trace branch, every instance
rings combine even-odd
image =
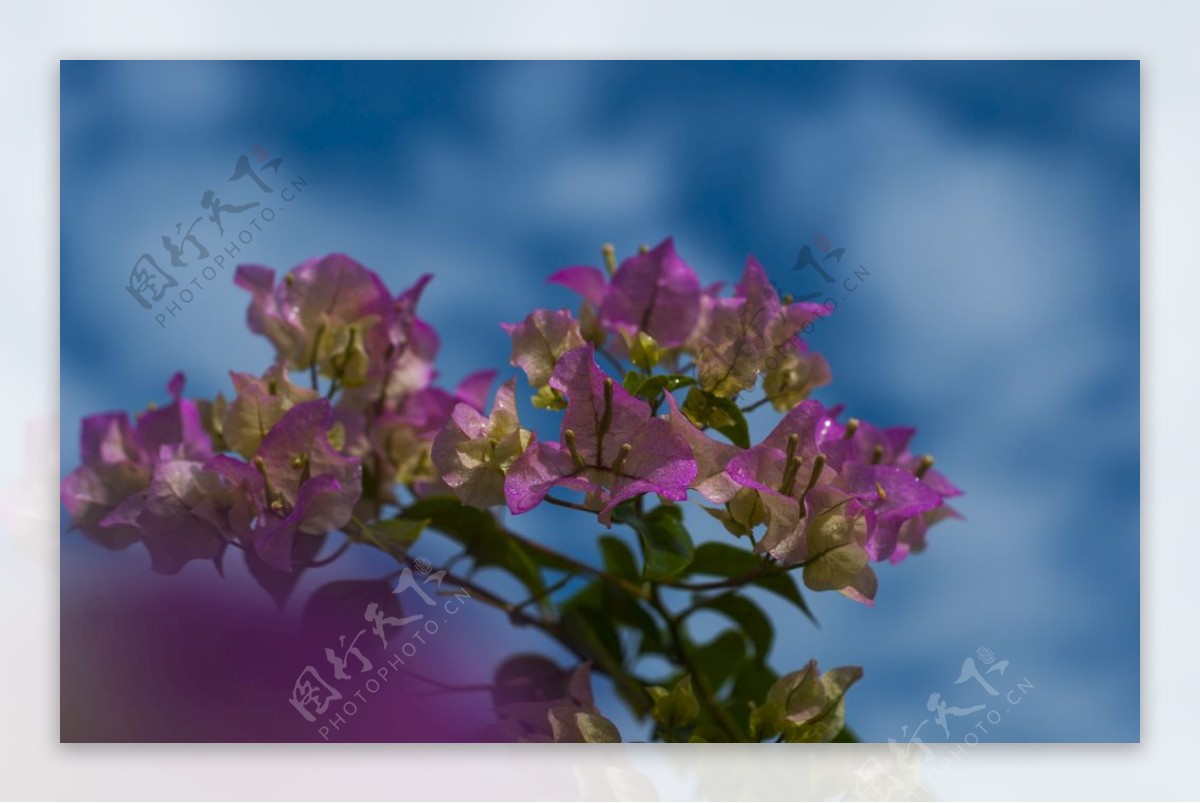
[[[656,585],[652,585],[653,594],[650,600],[651,604],[664,620],[680,660],[692,678],[694,688],[701,704],[735,742],[747,742],[748,740],[735,720],[717,701],[715,693],[704,674],[700,670],[688,648],[679,617],[672,614],[662,601]]]

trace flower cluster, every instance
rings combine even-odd
[[[832,378],[827,362],[801,339],[801,331],[826,309],[779,296],[753,256],[730,297],[722,297],[720,284],[705,288],[668,239],[615,265],[608,250],[609,271],[589,266],[568,267],[549,278],[583,297],[578,319],[568,310],[537,309],[520,323],[503,325],[512,339],[512,364],[522,369],[535,392],[534,405],[563,411],[559,440],[541,441],[520,426],[511,382],[500,391],[490,420],[464,406],[452,416],[455,423],[440,435],[432,458],[460,500],[480,508],[505,503],[514,515],[534,509],[557,487],[583,493],[582,505],[607,525],[620,504],[650,493],[679,502],[692,490],[718,507],[706,508],[734,534],[753,537],[758,526],[766,530],[754,548],[786,566],[802,565],[805,582],[813,590],[836,590],[871,605],[878,585],[870,561],[898,561],[924,547],[927,527],[955,513],[944,501],[961,492],[931,467],[933,461],[908,451],[914,429],[877,427],[853,418],[839,424],[837,411],[807,397]],[[742,440],[746,422],[734,401],[762,380],[765,401],[786,414],[767,438],[754,446]],[[608,375],[596,361],[599,352],[618,368],[627,361],[633,369],[621,376]],[[682,407],[671,391],[690,388]],[[726,434],[731,442],[712,438],[710,431]]]
[[[343,529],[355,515],[373,518],[382,505],[396,501],[396,484],[407,485],[420,495],[446,491],[429,458],[434,440],[456,406],[482,408],[494,372],[472,374],[452,393],[434,385],[438,336],[415,312],[428,276],[393,298],[378,276],[350,258],[336,254],[301,264],[276,282],[272,269],[242,265],[235,282],[253,295],[247,318],[251,330],[268,338],[276,350],[276,362],[261,376],[230,372],[235,396],[207,401],[184,398],[182,373],[170,381],[171,404],[142,413],[133,425],[123,412],[92,416],[83,421],[82,462],[62,483],[62,499],[76,527],[102,545],[120,549],[140,540],[148,548],[155,570],[172,574],[193,558],[219,560],[227,544],[237,544],[273,570],[291,572],[296,539]],[[294,371],[308,371],[312,387],[298,387],[289,376]],[[318,393],[319,377],[328,381],[328,398],[341,391],[335,404]]]
[[[337,253],[303,263],[279,278],[265,266],[240,266],[234,281],[251,294],[247,326],[274,346],[275,360],[262,375],[231,372],[232,395],[186,398],[182,373],[168,381],[169,402],[138,414],[104,413],[82,421],[81,464],[63,480],[61,494],[73,528],[112,550],[142,542],[156,571],[173,574],[195,559],[221,563],[228,546],[243,549],[250,573],[282,606],[302,570],[327,563],[352,544],[381,549],[411,572],[410,547],[428,527],[459,548],[435,576],[500,611],[515,625],[537,627],[582,661],[570,672],[536,656],[517,656],[502,664],[492,684],[496,722],[485,738],[537,741],[616,741],[621,734],[595,707],[589,673],[604,673],[637,718],[654,720],[652,736],[667,741],[828,741],[853,737],[844,727],[844,696],[863,673],[851,665],[819,673],[816,664],[780,676],[768,663],[774,625],[748,592],[771,592],[812,617],[792,570],[814,591],[833,590],[872,606],[878,589],[872,562],[899,562],[924,548],[929,526],[957,514],[946,502],[961,492],[910,446],[914,429],[876,427],[810,397],[832,380],[829,365],[801,336],[827,309],[779,295],[753,257],[728,295],[720,284],[705,286],[668,239],[620,262],[606,246],[603,267],[568,266],[549,279],[581,296],[580,309],[535,309],[521,322],[501,325],[511,342],[511,364],[524,372],[535,407],[561,414],[556,439],[541,438],[521,424],[515,376],[501,384],[487,406],[496,371],[473,372],[452,391],[436,385],[439,336],[416,312],[429,275],[394,297],[374,272]],[[492,508],[524,514],[548,502],[629,527],[641,545],[641,559],[619,536],[602,535],[600,568],[508,529]],[[694,543],[679,504],[691,498],[750,549],[720,539]],[[452,572],[461,559],[506,571],[522,588],[518,601]],[[688,617],[703,609],[733,618],[735,626],[705,645],[685,631]],[[781,417],[761,443],[751,443],[746,413],[769,404]],[[347,535],[334,556],[316,560],[327,533]],[[670,669],[646,675],[646,656],[661,658]]]

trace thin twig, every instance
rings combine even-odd
[[[594,514],[596,511],[588,508],[580,504],[560,499],[548,495],[543,499],[550,504],[570,509]]]
[[[299,568],[315,568],[324,566],[333,562],[348,550],[350,546],[354,543],[353,539],[348,536],[343,542],[335,551],[325,558],[296,566]]]
[[[749,405],[740,408],[741,412],[748,413],[753,411],[765,404],[774,400],[774,397],[766,396],[761,399]]]

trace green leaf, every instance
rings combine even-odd
[[[761,663],[769,653],[774,635],[773,627],[767,615],[753,602],[748,598],[731,593],[725,593],[703,601],[700,607],[713,610],[724,614],[748,636],[755,649],[755,656]]]
[[[626,658],[617,626],[626,625],[641,634],[640,652],[665,653],[666,649],[656,622],[635,598],[603,581],[595,581],[562,603],[559,625],[565,642],[581,653],[613,678],[622,697],[640,717],[649,707],[650,701],[644,688],[627,680],[627,676],[621,674]]]
[[[637,391],[646,380],[648,376],[635,370],[630,370],[625,375],[622,381],[623,388],[632,395],[636,395]]]
[[[601,535],[599,539],[599,546],[604,567],[608,573],[632,582],[639,582],[641,578],[639,573],[635,556],[627,544],[618,537],[610,535]]]
[[[700,671],[708,681],[712,690],[718,690],[734,673],[745,660],[745,640],[739,631],[725,630],[714,641],[695,650],[695,659]]]
[[[697,726],[692,732],[688,740],[691,743],[725,743],[729,741],[728,735],[719,727],[710,723],[704,723]]]
[[[765,700],[770,689],[778,679],[778,675],[762,661],[748,663],[738,670],[729,696],[730,702],[740,703],[743,711],[748,710],[754,702]]]
[[[398,548],[402,553],[406,552],[430,523],[430,519],[392,519],[374,523],[368,526],[369,531],[376,539],[385,544]]]
[[[727,437],[732,443],[742,448],[749,448],[750,444],[748,425],[743,414],[734,400],[719,397],[694,386],[688,393],[681,411],[699,428],[711,427]]]
[[[654,687],[649,690],[654,702],[650,713],[655,722],[659,724],[666,733],[673,733],[677,730],[692,725],[699,714],[699,703],[692,688],[691,677],[685,675],[671,690],[661,687]]]
[[[713,575],[724,578],[734,578],[749,574],[759,569],[763,564],[763,560],[752,552],[720,541],[701,543],[697,548],[689,573]]]
[[[575,597],[572,604],[585,604],[625,625],[639,634],[638,654],[655,653],[666,654],[665,640],[657,621],[646,607],[643,600],[610,583],[597,581]],[[632,551],[624,542],[614,536],[604,534],[599,541],[605,569],[609,573],[637,584],[641,583],[640,571]]]
[[[676,577],[683,573],[692,562],[695,551],[690,535],[682,523],[682,510],[675,504],[662,504],[643,517],[636,514],[631,506],[621,506],[614,514],[614,518],[633,527],[640,536],[644,559],[643,578],[649,581],[661,581]]]
[[[462,545],[477,567],[491,566],[503,569],[523,583],[532,595],[541,594],[545,587],[541,567],[567,571],[571,568],[559,560],[527,549],[503,530],[492,515],[486,511],[464,505],[455,497],[441,496],[420,500],[404,510],[404,519],[427,520],[430,526]]]
[[[664,391],[669,392],[687,386],[695,384],[695,379],[682,375],[656,375],[647,378],[638,385],[637,389],[629,392],[648,401],[653,401]]]
[[[741,578],[759,570],[764,564],[762,558],[749,551],[721,542],[706,542],[698,546],[689,570],[693,574],[706,574],[728,579]],[[753,578],[748,584],[770,591],[795,605],[816,625],[816,620],[806,603],[794,578],[791,574],[775,566],[769,566],[765,573]]]
[[[622,664],[622,651],[620,641],[611,618],[605,617],[601,612],[590,607],[575,605],[570,605],[562,614],[560,624],[565,637],[591,660],[607,672],[619,668]]]

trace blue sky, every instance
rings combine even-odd
[[[931,691],[963,706],[975,700],[955,683],[964,659],[983,646],[1010,662],[1002,687],[1024,676],[1034,689],[991,730],[989,741],[1131,741],[1139,738],[1139,67],[1136,62],[382,63],[62,63],[61,379],[64,471],[77,463],[78,421],[90,411],[143,408],[181,368],[194,395],[228,390],[227,370],[260,371],[271,352],[244,330],[245,295],[219,274],[163,329],[123,289],[131,264],[179,222],[198,216],[201,193],[224,184],[239,156],[259,144],[308,186],[237,258],[285,269],[315,254],[348,251],[399,289],[425,271],[436,273],[422,312],[443,334],[442,372],[451,383],[477,367],[504,364],[508,347],[497,322],[520,320],[532,307],[574,305],[573,297],[543,281],[557,267],[594,260],[606,240],[625,252],[668,235],[705,280],[734,280],[750,252],[788,289],[810,293],[812,277],[789,271],[801,246],[824,234],[870,274],[810,340],[831,362],[835,382],[818,395],[870,421],[917,426],[917,445],[967,492],[959,506],[968,520],[935,528],[928,552],[882,571],[878,605],[871,611],[832,594],[810,596],[821,630],[764,599],[780,630],[773,662],[784,671],[815,657],[824,665],[861,664],[867,676],[848,698],[848,719],[865,739],[902,738],[923,720]],[[596,529],[552,511],[528,517],[530,533],[587,556]],[[70,540],[63,569],[89,565],[132,576],[145,570],[144,554],[112,556]],[[700,538],[723,537],[702,515],[688,520]],[[352,555],[344,569],[371,569],[369,556]],[[751,423],[761,436],[773,420],[764,410]],[[537,647],[537,638],[520,632],[512,643]]]

